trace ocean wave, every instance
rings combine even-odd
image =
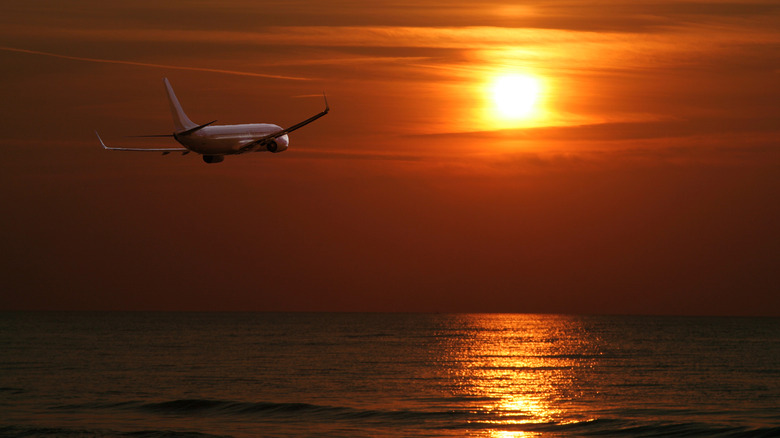
[[[12,438],[33,437],[57,437],[90,438],[129,437],[130,438],[233,438],[229,435],[217,435],[195,432],[189,432],[169,430],[163,430],[123,431],[99,429],[74,429],[55,427],[50,428],[38,427],[6,426],[8,427],[0,427],[0,436]]]
[[[206,399],[181,399],[161,402],[130,401],[57,406],[50,409],[76,412],[86,410],[110,410],[138,412],[148,414],[189,418],[223,418],[250,424],[257,422],[267,423],[347,423],[359,428],[363,426],[371,427],[450,431],[457,430],[476,432],[491,431],[524,432],[538,433],[543,435],[641,437],[670,436],[731,437],[769,437],[780,436],[780,427],[752,427],[745,425],[726,425],[713,422],[657,421],[638,420],[629,412],[613,412],[602,418],[594,418],[575,421],[542,421],[524,412],[485,409],[407,410],[364,409],[341,406],[331,406],[303,403],[250,402]],[[129,436],[142,438],[171,437],[195,438],[213,436],[209,435],[169,431],[149,431],[117,434],[94,431],[65,430],[60,432],[43,429],[37,430],[0,428],[0,436],[80,436],[91,437],[114,436]],[[482,400],[480,397],[443,398],[432,401]],[[671,412],[658,409],[652,417],[663,418]],[[650,413],[643,411],[646,417]]]
[[[721,426],[702,423],[645,422],[615,419],[591,419],[575,422],[560,423],[556,422],[508,424],[497,424],[493,422],[463,422],[455,424],[442,424],[425,428],[430,432],[419,433],[429,437],[431,429],[448,430],[507,432],[528,432],[536,434],[558,436],[650,437],[671,436],[735,438],[739,437],[758,438],[780,437],[780,427]],[[125,431],[101,429],[74,429],[58,427],[40,427],[6,426],[0,428],[0,436],[11,438],[34,437],[101,438],[116,437],[125,438],[233,438],[229,435],[217,435],[199,432],[168,430],[155,430]],[[418,435],[405,428],[410,437]]]
[[[434,411],[360,409],[351,407],[319,405],[303,403],[246,402],[204,399],[182,399],[169,401],[150,403],[134,401],[127,401],[111,403],[94,403],[53,406],[49,409],[70,412],[85,410],[111,410],[132,411],[162,415],[171,415],[187,417],[243,417],[257,419],[288,419],[322,421],[343,421],[360,420],[397,423],[405,423],[424,422],[434,420],[455,420],[459,417],[473,416],[474,412],[459,410]]]
[[[24,392],[24,389],[15,387],[0,387],[0,393],[20,394]]]
[[[490,422],[474,422],[462,424],[456,427],[468,430],[487,430],[513,432],[530,432],[534,433],[573,436],[643,437],[679,436],[694,437],[718,437],[722,438],[751,437],[759,438],[780,436],[780,427],[763,427],[729,426],[705,423],[667,422],[642,422],[631,420],[604,418],[606,419],[593,419],[571,422],[557,422],[510,424],[497,425]]]
[[[393,422],[415,422],[471,415],[464,411],[429,411],[361,409],[339,406],[328,406],[303,403],[243,402],[231,401],[196,399],[185,399],[156,403],[149,403],[134,405],[133,409],[165,415],[231,416],[273,418],[281,419],[285,418],[304,419],[323,421],[336,421],[367,420]]]
[[[352,334],[344,335],[344,338],[352,339],[373,338],[382,338],[391,337],[395,336],[391,333],[360,333],[356,334]]]

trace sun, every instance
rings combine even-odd
[[[529,118],[534,114],[541,91],[540,81],[534,77],[528,75],[514,74],[498,76],[493,82],[491,88],[493,103],[497,114],[504,119],[515,120]]]

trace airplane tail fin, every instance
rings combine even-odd
[[[164,82],[166,89],[168,99],[173,120],[177,133],[183,131],[189,130],[198,126],[198,125],[191,121],[184,112],[167,78],[164,78]]]

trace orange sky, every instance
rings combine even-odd
[[[0,200],[3,204],[0,309],[319,310],[709,314],[780,315],[780,231],[780,7],[774,1],[512,2],[316,2],[312,1],[124,2],[9,1],[0,15],[0,148]],[[296,123],[322,109],[317,93],[326,90],[333,112],[294,134],[287,152],[229,157],[219,165],[206,165],[196,156],[109,153],[100,149],[92,131],[97,128],[108,143],[133,147],[150,145],[124,135],[168,133],[172,128],[161,79],[168,76],[193,121]],[[538,99],[528,117],[500,118],[491,92],[496,79],[508,75],[531,77],[540,85]]]

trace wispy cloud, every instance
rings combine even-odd
[[[780,133],[780,129],[775,118],[771,117],[762,118],[703,118],[688,120],[659,120],[636,122],[623,122],[601,123],[571,126],[544,127],[534,128],[424,134],[416,136],[431,138],[450,138],[504,139],[531,140],[536,141],[545,140],[609,141],[678,138],[702,135],[714,135],[734,133]]]
[[[359,48],[394,48],[451,50],[450,55],[473,64],[489,62],[505,64],[544,65],[548,68],[569,69],[613,69],[617,66],[624,70],[687,66],[704,56],[730,56],[739,54],[752,45],[780,45],[780,33],[763,26],[746,27],[743,22],[703,22],[667,27],[663,31],[651,34],[615,32],[592,32],[569,29],[549,29],[483,26],[443,27],[383,26],[271,26],[249,31],[196,30],[137,28],[114,29],[49,27],[32,29],[11,25],[0,30],[0,34],[19,39],[54,38],[75,41],[180,43],[272,48],[274,55],[262,58],[263,65],[276,67],[289,66],[389,62],[426,62],[424,58],[404,56],[378,56],[369,54],[344,56],[344,50]],[[308,79],[295,76],[195,67],[183,67],[131,61],[61,55],[48,52],[27,50],[31,53],[84,61],[118,63],[130,65],[184,69],[284,79]],[[329,48],[339,51],[337,56],[302,58],[280,49],[288,47]],[[766,18],[776,25],[777,19]],[[443,62],[436,62],[433,67],[441,66]],[[445,64],[453,59],[441,59]]]
[[[304,149],[300,149],[290,150],[291,154],[299,158],[314,159],[337,160],[354,160],[387,161],[418,162],[434,159],[433,157],[421,154],[409,153],[404,154],[373,151],[360,152],[345,150],[336,150],[332,149],[326,150]]]

